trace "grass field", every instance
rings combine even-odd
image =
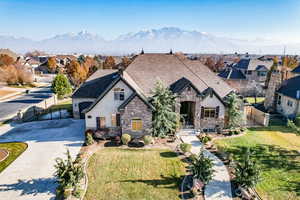
[[[286,127],[278,126],[279,127],[260,128],[250,129],[246,135],[240,137],[217,140],[216,143],[222,151],[233,153],[235,159],[239,159],[245,148],[249,147],[255,151],[255,157],[262,170],[261,181],[256,188],[258,192],[263,199],[274,200],[300,200],[300,155],[298,151],[300,151],[300,136],[290,133]]]
[[[248,97],[244,99],[248,100],[246,101],[249,102],[250,104],[254,104],[255,102],[255,98],[253,97]],[[263,97],[257,97],[256,99],[256,103],[260,103],[264,101],[266,99]]]
[[[0,143],[0,149],[4,149],[8,151],[9,153],[9,155],[4,161],[0,162],[0,173],[9,165],[20,155],[26,150],[27,146],[27,144],[25,143],[15,142],[11,142],[13,143]]]
[[[59,110],[65,109],[69,111],[70,112],[72,112],[72,100],[66,100],[68,101],[64,101],[56,105],[51,106],[49,109],[51,109],[52,112]]]
[[[88,174],[89,180],[88,189],[84,199],[87,200],[108,200],[164,200],[168,199],[173,200],[180,199],[179,186],[185,174],[185,164],[177,157],[176,153],[166,150],[154,149],[150,150],[134,149],[106,148],[99,151],[90,158],[88,166]]]

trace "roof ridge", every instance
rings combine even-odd
[[[208,87],[209,87],[207,83],[203,80],[199,77],[201,76],[199,76],[185,64],[177,55],[174,55],[186,68],[190,71],[200,80]]]

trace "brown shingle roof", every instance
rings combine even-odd
[[[136,83],[143,91],[144,95],[151,96],[151,91],[154,87],[157,80],[161,80],[165,85],[165,86],[169,86],[178,80],[184,77],[192,82],[196,86],[199,91],[203,91],[209,87],[213,88],[218,94],[219,96],[224,97],[233,90],[231,87],[217,76],[204,65],[197,61],[193,61],[186,59],[180,58],[173,54],[141,54],[125,69],[127,73]]]

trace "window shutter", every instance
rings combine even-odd
[[[204,117],[204,107],[202,105],[201,110],[201,119],[205,118]]]
[[[116,124],[118,127],[121,126],[121,118],[119,113],[117,114],[116,115]]]
[[[219,118],[219,108],[221,107],[217,106],[216,109],[216,116],[214,117]]]

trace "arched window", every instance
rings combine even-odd
[[[119,100],[123,101],[125,98],[125,94],[124,89],[119,88],[115,88],[114,91],[114,98],[115,100]]]

